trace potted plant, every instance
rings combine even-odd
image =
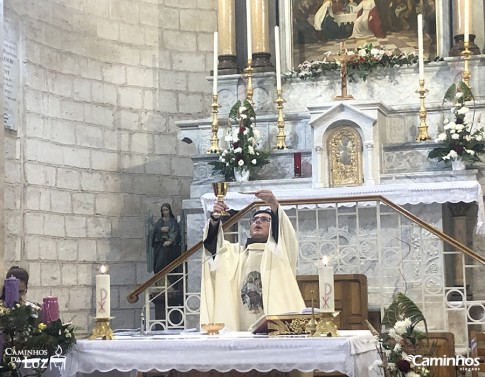
[[[435,158],[446,163],[451,163],[454,170],[458,170],[465,169],[466,165],[470,165],[480,160],[480,154],[485,151],[484,136],[484,129],[480,126],[474,125],[472,121],[468,122],[467,115],[469,108],[465,106],[466,102],[474,100],[473,94],[470,89],[463,81],[451,85],[444,97],[443,102],[448,101],[453,102],[452,111],[453,120],[445,119],[442,131],[439,133],[436,141],[442,145],[431,150],[428,155],[429,158]]]
[[[239,99],[231,109],[228,117],[236,122],[236,127],[229,129],[225,140],[228,144],[227,148],[223,149],[217,161],[211,163],[214,170],[223,174],[226,180],[248,180],[250,175],[254,173],[269,162],[268,157],[269,153],[258,149],[261,136],[254,123],[255,117],[254,109],[250,102],[246,99],[242,104]]]

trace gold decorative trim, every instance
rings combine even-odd
[[[268,315],[262,318],[254,327],[253,333],[266,333],[270,336],[280,336],[303,335],[313,336],[317,337],[322,336],[339,336],[336,324],[333,320],[340,313],[336,312],[334,313],[328,313],[302,314],[274,315]]]

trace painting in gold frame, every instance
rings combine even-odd
[[[439,44],[437,29],[436,7],[440,5],[441,0],[426,0],[420,1],[410,0],[291,0],[291,31],[292,49],[290,66],[295,67],[304,61],[322,60],[328,52],[338,53],[341,42],[346,41],[346,49],[354,49],[369,44],[376,46],[382,46],[387,50],[397,50],[416,53],[417,49],[417,13],[423,13],[425,56],[430,59],[436,58]]]

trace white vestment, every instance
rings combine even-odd
[[[240,328],[241,318],[241,285],[242,275],[251,245],[245,247],[225,241],[221,224],[219,224],[216,252],[214,258],[210,252],[204,248],[203,253],[201,288],[200,323],[223,322],[230,330],[247,330],[247,328]],[[300,312],[306,307],[295,277],[298,252],[298,244],[293,226],[283,209],[279,206],[278,213],[279,228],[278,243],[276,243],[271,235],[271,227],[267,242],[263,246],[260,269],[261,277],[262,299],[264,306],[264,313],[260,313],[258,317],[264,314],[279,314],[291,312]],[[205,240],[208,232],[207,225],[203,236]],[[255,245],[252,250],[260,248]]]

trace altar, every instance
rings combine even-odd
[[[79,340],[67,355],[62,377],[71,377],[94,374],[108,376],[136,376],[137,371],[144,371],[156,370],[162,372],[173,370],[184,372],[192,370],[205,371],[216,370],[222,372],[234,371],[247,372],[253,370],[264,372],[275,370],[286,372],[294,370],[309,372],[315,370],[328,372],[339,371],[350,377],[363,377],[378,376],[377,371],[368,369],[379,357],[372,334],[367,330],[340,330],[340,337],[322,337],[316,338],[304,336],[272,337],[265,335],[255,335],[249,332],[229,332],[214,336],[210,336],[192,332],[183,332],[179,334],[143,336],[135,334],[117,337],[112,341],[94,340]]]
[[[452,203],[463,202],[467,203],[476,202],[478,206],[476,232],[480,234],[485,234],[485,211],[481,186],[477,180],[457,180],[428,182],[428,181],[416,182],[416,178],[408,181],[395,179],[395,183],[391,183],[376,185],[350,187],[310,189],[295,189],[291,186],[285,186],[283,179],[280,183],[281,188],[272,191],[280,201],[319,198],[327,198],[353,196],[380,195],[399,205],[411,204]],[[253,190],[261,189],[261,182],[248,182],[242,192],[234,191],[228,191],[224,201],[234,210],[240,210],[256,200]],[[216,199],[213,193],[202,194],[200,200],[206,217],[210,211]],[[430,176],[443,179],[444,174]],[[234,188],[238,188],[235,183]]]

